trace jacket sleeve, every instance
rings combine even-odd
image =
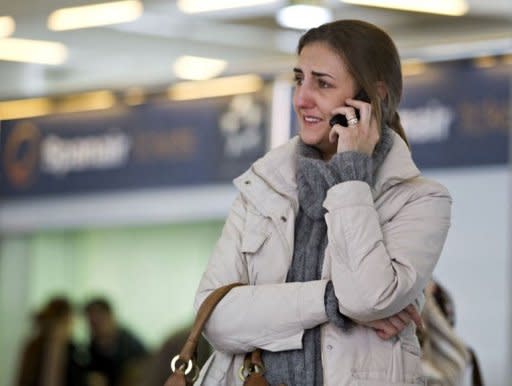
[[[327,321],[324,303],[324,296],[327,279],[307,282],[250,285],[233,288],[216,307],[205,327],[204,334],[215,349],[231,353],[244,353],[259,348],[271,351],[280,351],[301,348],[303,331]],[[196,311],[207,295],[220,286],[236,282],[249,283],[247,267],[241,248],[241,243],[245,219],[246,208],[243,199],[239,196],[234,203],[201,281],[196,295],[195,306]]]
[[[451,198],[445,188],[438,184],[426,181],[419,178],[402,184],[400,188],[405,193],[400,199],[397,195],[389,199],[400,201],[395,203],[401,209],[390,219],[381,226],[369,185],[360,181],[350,181],[339,184],[329,190],[323,206],[327,209],[326,220],[328,227],[328,244],[326,254],[331,260],[331,274],[341,313],[357,321],[365,322],[385,318],[395,314],[419,298],[430,277],[442,250],[450,224]],[[404,195],[406,200],[402,202]]]

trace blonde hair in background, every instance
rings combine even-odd
[[[462,385],[465,374],[471,360],[471,355],[466,345],[457,335],[447,319],[442,312],[431,293],[427,290],[426,302],[422,315],[425,325],[425,333],[421,336],[422,344],[422,363],[423,371],[427,379],[427,385],[444,386],[458,386]]]

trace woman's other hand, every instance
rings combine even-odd
[[[414,322],[419,330],[423,330],[423,323],[420,315],[416,308],[413,304],[411,304],[398,313],[387,318],[377,320],[369,322],[359,323],[375,330],[378,336],[383,340],[387,340],[399,334],[411,321]]]

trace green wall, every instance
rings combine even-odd
[[[194,294],[210,253],[221,231],[222,222],[207,222],[136,228],[97,229],[76,231],[46,232],[30,235],[4,238],[0,246],[0,346],[3,352],[0,367],[0,385],[10,385],[16,368],[20,346],[30,332],[30,312],[38,308],[53,295],[64,294],[79,305],[93,295],[106,295],[112,302],[119,320],[139,335],[150,348],[156,349],[163,340],[174,331],[192,320],[192,306]],[[82,341],[87,338],[85,324],[78,312],[75,327],[75,339]]]

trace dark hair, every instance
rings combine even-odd
[[[91,311],[95,309],[102,311],[106,313],[111,314],[113,313],[112,307],[107,299],[102,297],[98,297],[92,299],[86,303],[84,307],[84,311],[87,312]]]
[[[400,59],[395,45],[389,35],[379,28],[372,24],[358,20],[338,20],[309,30],[300,38],[297,49],[298,55],[306,45],[317,42],[325,43],[342,58],[351,74],[359,86],[366,91],[371,100],[372,107],[380,127],[384,124],[389,125],[408,145],[408,142],[397,111],[402,96],[402,77]],[[383,82],[387,90],[387,95],[382,101],[377,91],[377,82]]]
[[[58,296],[51,299],[43,306],[41,310],[34,315],[35,322],[41,326],[45,326],[57,322],[62,319],[71,316],[73,310],[71,304],[67,298]]]

